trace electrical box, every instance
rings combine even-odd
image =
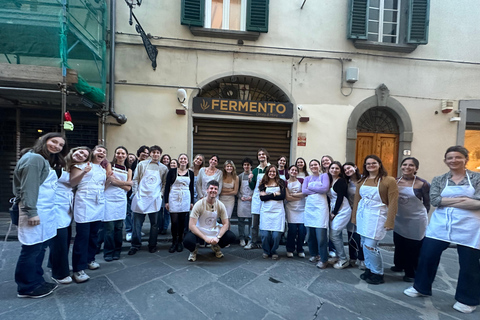
[[[351,83],[355,83],[359,78],[359,69],[355,67],[350,67],[346,69],[345,78],[346,76],[346,82]]]

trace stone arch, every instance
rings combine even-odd
[[[360,117],[369,109],[377,107],[383,107],[388,109],[396,120],[399,127],[399,142],[398,163],[400,163],[403,156],[403,150],[410,150],[413,137],[413,131],[410,117],[404,106],[397,100],[390,96],[389,90],[385,84],[382,84],[376,88],[375,95],[365,99],[356,106],[348,119],[347,130],[346,161],[355,161],[355,157],[357,134],[357,127]]]

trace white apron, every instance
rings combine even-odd
[[[288,223],[302,224],[304,223],[305,197],[300,200],[296,201],[287,201],[285,205],[285,209]],[[302,184],[298,181],[288,183],[287,186],[288,189],[291,194],[301,192],[302,188]]]
[[[376,240],[382,240],[386,234],[386,230],[384,226],[387,219],[388,208],[382,201],[379,191],[379,186],[381,179],[379,179],[376,187],[369,186],[365,186],[365,180],[359,191],[362,198],[359,202],[357,209],[357,215],[356,219],[357,225],[357,233],[362,236]]]
[[[218,223],[217,221],[218,217],[217,211],[208,211],[207,209],[206,200],[204,204],[203,212],[199,218],[198,218],[196,226],[201,232],[207,236],[212,237],[217,236],[220,230],[223,225]]]
[[[351,208],[353,207],[353,204],[356,191],[356,183],[351,180],[350,180],[348,184],[348,201]],[[351,222],[350,221],[347,225],[347,231],[352,232],[356,232],[356,225]]]
[[[328,202],[326,194],[315,193],[306,197],[305,206],[304,220],[304,224],[306,227],[323,228],[328,228],[329,224],[329,213]],[[310,185],[314,186],[318,184],[321,185],[321,181],[311,181]]]
[[[55,200],[55,191],[57,183],[57,179],[56,172],[52,169],[50,169],[49,173],[44,182],[40,185],[37,202],[37,213],[40,220],[40,224],[35,226],[28,226],[28,216],[21,210],[22,204],[20,200],[19,209],[18,238],[23,245],[33,245],[42,243],[56,236],[57,232],[56,214],[55,213],[53,204]]]
[[[259,186],[262,179],[265,173],[258,173],[257,176],[256,184],[254,190],[251,203],[251,213],[254,214],[260,214],[262,203],[260,199],[260,195]]]
[[[347,198],[344,196],[342,203],[338,212],[334,219],[330,223],[331,229],[336,230],[342,230],[346,228],[348,224],[351,220],[351,215],[352,211]],[[330,205],[332,212],[335,207],[337,199],[337,194],[331,186],[329,195],[330,197]]]
[[[254,192],[249,186],[248,179],[248,175],[244,173],[241,183],[238,196],[237,209],[237,216],[243,218],[250,218],[251,216],[251,207],[252,201],[243,201],[242,202],[241,197],[252,197]]]
[[[285,211],[284,207],[283,200],[270,200],[268,201],[263,201],[261,208],[260,215],[260,224],[259,226],[260,230],[274,231],[283,232],[285,227]],[[276,192],[280,192],[280,187],[267,187],[265,191],[268,194],[272,194]]]
[[[112,221],[121,220],[125,219],[126,215],[127,200],[126,191],[119,187],[111,184],[106,188],[104,195],[106,200],[105,215],[103,221]],[[127,181],[128,177],[128,171],[124,170],[118,168],[112,167],[113,174],[116,179],[123,181]]]
[[[414,240],[421,240],[424,238],[428,222],[427,210],[420,199],[414,194],[414,187],[416,178],[415,176],[411,187],[406,187],[398,186],[399,193],[398,204],[398,209],[395,221],[394,231],[403,237]],[[398,184],[401,179],[399,179],[397,183]]]
[[[57,225],[57,229],[68,227],[71,223],[73,216],[73,202],[74,194],[71,186],[69,181],[70,179],[70,173],[62,170],[62,174],[58,180],[57,185],[55,193],[55,210]]]
[[[194,202],[195,204],[198,200],[198,198],[197,187],[196,187],[198,179],[198,175],[196,176],[194,176]]]
[[[426,237],[466,246],[480,250],[480,210],[468,210],[451,207],[438,207],[433,213],[426,233]],[[466,174],[470,185],[454,186],[448,186],[448,178],[446,185],[441,194],[441,198],[446,197],[450,198],[459,197],[473,197],[475,190],[471,183],[468,173]]]
[[[147,169],[144,174],[139,184],[138,189],[132,200],[131,208],[133,212],[145,214],[152,213],[160,211],[162,204],[162,200],[161,189],[162,183],[159,171],[157,170],[151,170]],[[147,166],[148,169],[148,163]]]
[[[85,223],[103,220],[105,212],[105,203],[104,192],[106,177],[106,171],[98,164],[91,163],[92,168],[82,179],[75,194],[74,209],[74,218],[76,223]]]
[[[225,205],[227,214],[229,219],[231,218],[233,211],[235,203],[235,196],[233,195],[220,195],[219,200]],[[223,188],[233,188],[234,186],[234,182],[230,182],[232,183],[223,183]]]
[[[169,212],[174,213],[189,212],[190,210],[191,198],[189,186],[190,182],[190,175],[182,176],[178,175],[178,170],[177,172],[177,176],[175,181],[172,185],[170,189],[169,198]]]

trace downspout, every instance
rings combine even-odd
[[[109,83],[108,106],[108,115],[109,115],[115,118],[117,122],[121,125],[127,123],[127,117],[122,114],[117,114],[114,109],[114,104],[115,82],[115,72],[114,74],[115,66],[115,44],[116,22],[116,0],[110,0],[110,53],[109,58],[110,62],[109,73]]]

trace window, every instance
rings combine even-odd
[[[269,0],[182,0],[181,15],[181,24],[189,26],[192,33],[196,35],[214,37],[230,38],[246,40],[256,40],[260,33],[268,33]]]
[[[348,38],[353,40],[355,47],[365,49],[384,50],[388,51],[411,52],[419,45],[428,43],[429,9],[429,0],[350,0],[350,7],[348,29]]]

